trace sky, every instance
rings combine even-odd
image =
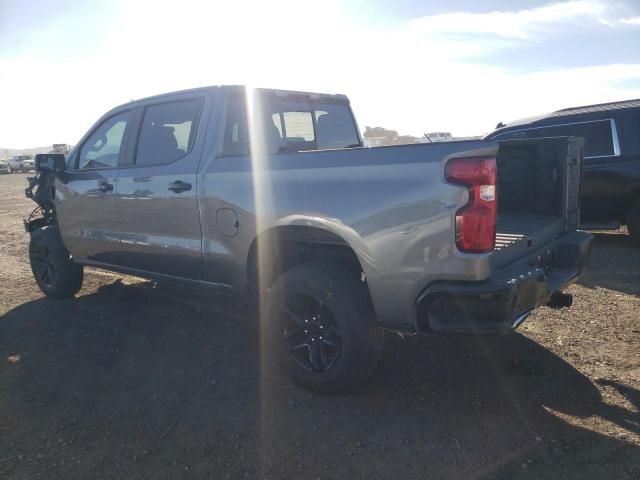
[[[497,123],[568,107],[640,97],[640,0],[503,1],[491,0],[391,0],[313,1],[297,0],[179,0],[108,0],[86,1],[52,0],[0,0],[0,147],[23,148],[62,143],[75,144],[98,117],[116,105],[154,94],[206,85],[230,84],[348,94],[360,127],[380,126],[417,136],[433,131],[451,131],[456,137],[489,133]]]

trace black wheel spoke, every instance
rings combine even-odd
[[[329,326],[325,327],[325,331],[326,335],[336,338],[339,338],[341,335],[340,330],[336,327],[332,325],[327,325]]]
[[[296,344],[288,348],[289,353],[290,352],[293,352],[300,349],[305,348],[310,349],[309,345],[306,342],[302,343]]]
[[[283,338],[286,342],[287,341],[291,340],[294,336],[301,334],[302,332],[301,328],[297,327],[296,327],[285,330],[283,333]]]
[[[338,344],[334,339],[328,338],[326,336],[322,338],[321,342],[325,345],[336,348],[338,348],[339,345]]]
[[[291,300],[287,300],[284,307],[287,314],[297,325],[302,326],[306,323],[305,322],[303,316],[295,311],[295,309],[293,309],[291,304]]]
[[[313,371],[318,372],[325,370],[325,364],[324,360],[323,349],[320,341],[316,341],[311,344],[309,351],[309,356],[311,364]]]
[[[301,328],[297,327],[283,332],[283,338],[285,342],[286,347],[289,352],[303,347],[307,345],[307,340],[306,336]]]

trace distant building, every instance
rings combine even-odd
[[[453,135],[449,132],[432,132],[430,133],[425,133],[423,137],[418,139],[418,143],[432,143],[453,141]]]
[[[376,147],[380,146],[385,145],[385,141],[386,137],[365,137],[364,136],[363,141],[365,147]]]
[[[71,149],[70,145],[66,144],[53,144],[52,146],[53,148],[51,152],[48,153],[61,153],[66,155]]]

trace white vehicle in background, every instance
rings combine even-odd
[[[10,173],[17,172],[26,172],[34,169],[34,161],[32,155],[17,155],[8,160],[9,168]]]
[[[8,161],[4,160],[0,160],[0,174],[6,174],[11,173],[10,167]]]
[[[449,132],[433,132],[429,133],[425,133],[423,137],[418,140],[419,143],[429,143],[448,142],[453,141],[453,135]]]

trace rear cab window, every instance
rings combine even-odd
[[[139,166],[160,165],[171,163],[186,155],[192,148],[197,128],[197,123],[202,103],[202,99],[190,99],[184,100],[172,101],[151,105],[145,107],[140,127],[135,157],[135,164]]]
[[[256,110],[258,116],[256,126],[261,132],[255,132],[254,142],[261,143],[260,149],[271,154],[335,148],[348,148],[360,146],[360,141],[354,120],[348,103],[344,102],[333,103],[328,101],[273,96],[269,95],[260,100],[260,106]],[[225,126],[223,155],[246,155],[250,153],[250,138],[246,112],[246,104],[244,95],[231,95],[228,100]]]

